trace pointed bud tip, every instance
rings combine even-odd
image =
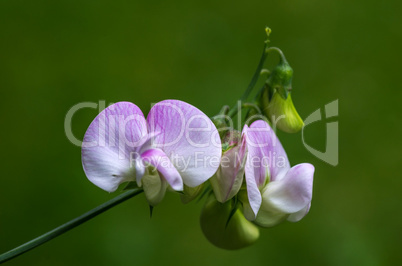
[[[268,38],[271,33],[273,31],[267,26],[265,27],[265,31],[267,35]]]

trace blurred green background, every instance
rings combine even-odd
[[[225,104],[233,105],[246,87],[257,65],[265,36],[264,26],[272,27],[271,44],[281,48],[295,71],[292,98],[303,119],[317,109],[339,98],[339,117],[330,120],[339,122],[340,135],[339,166],[333,167],[316,158],[306,150],[301,141],[301,134],[279,134],[292,164],[311,161],[316,167],[311,213],[298,223],[285,223],[274,228],[261,230],[261,237],[255,245],[239,251],[227,251],[216,248],[205,239],[199,227],[199,214],[203,204],[182,205],[177,195],[169,194],[161,204],[155,208],[153,218],[149,219],[149,210],[143,195],[130,200],[56,239],[11,261],[7,265],[232,265],[393,265],[402,259],[401,173],[396,166],[401,163],[401,92],[400,85],[401,39],[401,5],[399,1],[330,1],[320,0],[298,1],[80,1],[34,1],[2,0],[0,4],[0,116],[1,120],[0,253],[15,247],[75,217],[115,196],[102,191],[87,180],[81,166],[80,148],[71,144],[65,136],[64,119],[68,110],[78,102],[104,100],[108,103],[119,101],[133,101],[147,113],[152,102],[173,98],[189,102],[212,116]],[[89,108],[80,110],[72,119],[73,132],[80,140],[98,111]],[[308,145],[325,150],[325,120],[309,126],[305,133]],[[273,55],[268,61],[273,62],[278,59]]]

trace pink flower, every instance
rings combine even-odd
[[[286,153],[273,130],[264,120],[257,120],[249,126],[245,125],[242,131],[242,136],[240,141],[232,143],[229,149],[225,151],[222,157],[221,165],[216,174],[211,180],[212,187],[218,201],[225,202],[239,193],[239,199],[243,205],[243,211],[246,218],[262,226],[272,226],[286,219],[290,221],[298,221],[308,212],[311,204],[314,167],[306,163],[297,165],[291,168]],[[242,190],[243,172],[245,177],[245,183]]]
[[[138,186],[143,186],[146,197],[151,205],[156,205],[163,197],[168,186],[177,191],[183,191],[183,185],[191,187],[198,186],[210,178],[217,170],[221,156],[221,144],[217,129],[206,115],[194,106],[178,100],[165,100],[153,106],[146,119],[141,111],[135,104],[127,102],[121,102],[111,105],[99,114],[91,124],[85,134],[82,149],[82,161],[84,170],[89,180],[99,187],[109,192],[113,192],[124,182],[135,181]]]

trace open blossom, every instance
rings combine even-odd
[[[109,192],[115,191],[121,183],[135,181],[138,186],[143,186],[148,202],[152,205],[156,205],[163,197],[168,186],[177,191],[183,191],[183,186],[196,187],[209,179],[216,171],[219,165],[214,160],[219,162],[221,155],[221,144],[217,130],[210,119],[203,112],[191,105],[177,100],[165,100],[154,105],[150,111],[146,119],[141,111],[135,104],[127,102],[119,102],[110,106],[101,112],[93,121],[85,134],[82,149],[82,161],[84,170],[89,180],[99,187]]]
[[[314,168],[311,164],[305,163],[297,165],[291,168],[286,153],[273,130],[264,120],[257,120],[249,126],[244,126],[241,139],[223,154],[220,168],[211,180],[212,187],[218,201],[225,202],[238,193],[242,203],[245,217],[262,226],[272,226],[286,219],[290,221],[297,221],[304,217],[309,210],[312,196],[312,191]],[[245,190],[241,189],[243,178],[243,172],[245,177]]]
[[[309,210],[311,202],[314,170],[314,166],[310,164],[306,163],[299,164],[293,167],[290,166],[286,153],[273,130],[265,121],[260,120],[253,123],[246,131],[246,139],[249,158],[261,158],[255,163],[248,161],[245,168],[247,187],[247,192],[249,204],[244,204],[244,213],[247,218],[262,226],[273,226],[286,219],[293,222],[298,221],[304,217]]]

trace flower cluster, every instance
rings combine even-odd
[[[198,198],[207,197],[200,219],[202,231],[209,241],[219,247],[227,249],[238,249],[254,243],[259,237],[259,227],[272,227],[286,220],[293,222],[299,221],[308,213],[311,204],[314,168],[311,164],[304,163],[291,167],[286,153],[272,127],[291,133],[298,132],[303,126],[303,122],[294,107],[291,97],[293,71],[279,48],[269,48],[264,51],[263,59],[270,50],[280,53],[280,62],[272,71],[264,70],[262,74],[269,73],[268,78],[253,102],[233,109],[223,108],[221,113],[211,119],[193,105],[177,100],[166,100],[153,105],[146,118],[137,106],[128,102],[118,102],[103,110],[93,121],[85,134],[82,149],[83,168],[89,180],[99,187],[109,192],[116,191],[121,184],[128,184],[125,189],[141,187],[150,206],[155,206],[162,201],[167,190],[178,192],[184,204]],[[241,132],[233,129],[227,122],[242,108],[250,108]]]

